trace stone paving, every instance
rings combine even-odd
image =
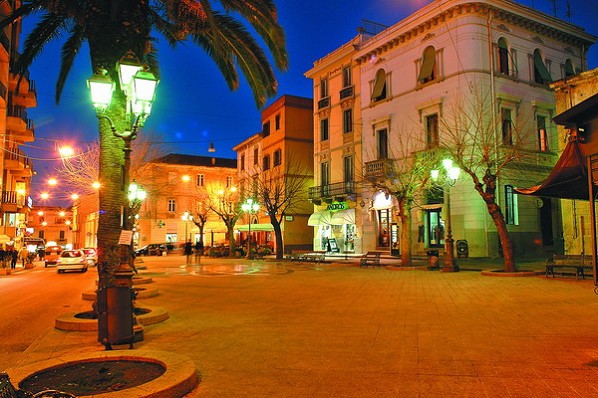
[[[519,278],[487,277],[473,271],[446,273],[416,269],[400,271],[382,268],[360,268],[353,263],[316,265],[201,258],[202,265],[186,267],[182,256],[163,258],[145,258],[146,272],[160,292],[160,296],[144,299],[144,303],[167,308],[170,318],[165,322],[145,327],[145,341],[136,344],[136,349],[168,351],[190,357],[200,371],[201,384],[188,397],[595,397],[598,393],[598,297],[593,292],[593,282],[569,277],[549,278],[538,276]],[[19,363],[29,363],[69,353],[99,351],[95,333],[53,330],[27,349]],[[89,305],[82,300],[82,309]]]

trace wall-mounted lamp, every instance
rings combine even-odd
[[[216,152],[216,151],[215,147],[213,143],[210,143],[208,148],[208,152],[212,153]]]

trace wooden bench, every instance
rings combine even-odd
[[[381,252],[375,251],[368,251],[366,254],[361,257],[360,262],[360,266],[366,266],[370,265],[375,266],[380,266],[380,262]]]
[[[69,393],[64,392],[56,390],[46,390],[39,392],[35,394],[22,390],[18,390],[13,386],[7,373],[5,372],[0,372],[0,398],[39,398],[43,397],[52,398],[76,398],[76,396]]]
[[[555,269],[559,269],[563,270],[570,269],[575,273],[576,279],[580,278],[585,279],[586,274],[585,270],[592,271],[592,257],[583,255],[566,255],[554,254],[553,256],[546,260],[546,269],[545,273],[547,278],[550,274],[554,279],[555,275]],[[561,272],[563,275],[565,272]]]

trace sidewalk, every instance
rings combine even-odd
[[[203,258],[200,265],[185,268],[183,256],[162,258],[144,257],[145,275],[152,277],[161,294],[142,303],[167,308],[171,317],[167,321],[145,327],[145,340],[136,344],[136,349],[169,351],[190,357],[201,373],[201,384],[188,397],[497,397],[594,397],[598,392],[598,297],[594,295],[592,281],[539,276],[523,278],[486,278],[478,272],[445,273],[425,270],[390,271],[384,268],[359,268],[357,264],[302,264]],[[99,351],[95,333],[53,331],[27,349],[20,363],[30,363],[66,353]]]

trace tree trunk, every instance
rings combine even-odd
[[[412,237],[411,228],[412,221],[411,218],[410,209],[406,202],[406,198],[400,199],[397,198],[399,205],[399,217],[401,224],[400,246],[401,254],[401,266],[411,266],[412,262],[411,237]]]
[[[487,205],[488,211],[496,227],[502,249],[504,266],[504,272],[514,272],[516,271],[512,240],[508,231],[507,226],[501,211],[497,204],[493,202],[488,202]]]
[[[274,230],[275,238],[275,254],[277,260],[282,260],[284,256],[284,250],[282,232],[281,228],[280,223],[276,218],[271,217],[270,220]]]
[[[229,258],[234,258],[235,256],[235,249],[236,247],[234,237],[234,224],[227,223],[227,234],[229,241]]]

